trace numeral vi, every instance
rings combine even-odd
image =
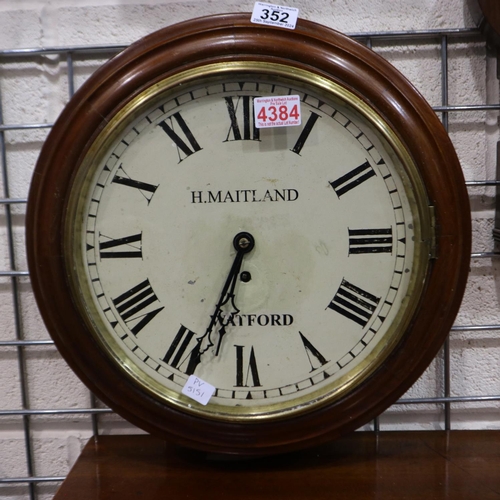
[[[249,387],[249,383],[251,378],[251,386],[258,387],[256,386],[261,386],[256,360],[255,353],[252,345],[248,359],[248,363],[247,364],[244,350],[245,346],[235,345],[236,351],[236,382],[235,387]]]

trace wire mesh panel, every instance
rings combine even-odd
[[[123,48],[118,46],[88,46],[0,51],[0,239],[0,316],[4,318],[0,338],[0,496],[36,499],[53,495],[87,438],[98,433],[138,431],[95,401],[59,356],[42,323],[31,290],[24,246],[24,221],[29,183],[38,154],[51,125],[67,100],[89,75],[106,60]],[[498,86],[484,85],[495,59],[487,54],[486,46],[477,29],[458,29],[437,31],[355,33],[350,35],[371,47],[399,68],[423,93],[441,118],[457,149],[468,183],[473,211],[473,250],[469,286],[455,326],[442,352],[406,396],[363,430],[406,429],[500,428],[499,336],[500,312],[483,297],[492,296],[496,305],[498,268],[492,235],[495,198],[496,143],[498,139]],[[471,91],[470,78],[478,80]],[[47,460],[48,456],[61,458]]]

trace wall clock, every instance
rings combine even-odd
[[[63,111],[45,144],[33,177],[28,210],[28,252],[34,290],[46,324],[64,358],[87,385],[114,410],[138,426],[188,447],[227,453],[258,454],[282,452],[321,442],[363,425],[400,397],[424,371],[439,349],[458,310],[466,280],[470,250],[470,214],[461,169],[450,140],[429,105],[394,68],[370,50],[328,28],[301,19],[293,32],[251,24],[246,13],[200,18],[163,29],[135,43],[92,75]],[[275,100],[260,119],[275,121],[301,117],[301,125],[257,128],[254,110],[257,96]],[[191,374],[215,389],[206,405],[182,393]],[[298,96],[299,106],[288,110],[280,104],[288,96]]]

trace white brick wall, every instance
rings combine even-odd
[[[252,11],[253,2],[245,0],[136,1],[132,0],[1,0],[0,5],[0,49],[74,45],[127,44],[153,31],[176,22],[211,13]],[[389,31],[467,27],[475,26],[479,18],[478,9],[473,0],[291,0],[285,4],[300,8],[300,16],[345,32]],[[0,89],[2,93],[4,123],[49,123],[54,121],[67,99],[67,85],[63,62],[56,56],[41,56],[26,63],[15,58],[0,66]],[[500,334],[494,331],[468,332],[451,334],[452,395],[500,394]],[[30,408],[87,408],[90,404],[88,392],[67,367],[53,347],[26,347],[26,369]],[[65,475],[91,433],[89,416],[31,417],[35,475]],[[471,42],[449,43],[449,104],[499,103],[499,91],[495,58],[487,55],[484,43],[477,40]],[[471,112],[450,115],[450,134],[457,150],[467,179],[494,179],[496,165],[495,150],[498,137],[498,112]],[[380,42],[375,48],[401,70],[434,106],[441,104],[439,45],[426,43],[395,46]],[[470,283],[456,324],[500,324],[498,260],[476,258],[471,265]],[[39,150],[47,131],[6,132],[11,197],[26,197],[31,175]],[[0,478],[27,476],[22,421],[20,417],[0,417]],[[492,251],[494,193],[493,188],[470,188],[473,209],[474,251]],[[442,428],[442,409],[434,405],[391,408],[380,420],[384,428]],[[16,349],[0,347],[0,410],[19,409],[21,405]],[[500,405],[496,403],[453,406],[453,428],[500,428]],[[31,294],[29,280],[22,278],[19,286],[23,334],[26,339],[48,339]],[[13,340],[15,336],[10,280],[0,278],[0,340]],[[437,359],[410,392],[408,396],[429,397],[442,395],[442,363]],[[24,207],[14,207],[13,214],[18,269],[27,269],[24,251]],[[102,432],[136,432],[132,427],[115,416],[100,417]],[[0,220],[0,270],[9,270],[5,220]],[[0,485],[0,497],[15,499],[28,498],[27,486]],[[77,66],[76,75],[78,85],[102,62],[96,59]],[[38,486],[39,498],[51,498],[56,490],[55,484]]]

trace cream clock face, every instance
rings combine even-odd
[[[269,64],[237,63],[201,68],[162,82],[137,97],[105,128],[85,158],[68,211],[69,257],[77,265],[73,286],[94,335],[112,358],[150,394],[183,410],[223,419],[274,418],[315,407],[338,397],[377,368],[401,336],[417,303],[429,255],[424,191],[409,156],[386,124],[355,96],[313,74]],[[257,128],[253,114],[255,97],[300,95],[301,126]],[[191,373],[217,388],[205,407],[180,393]]]

